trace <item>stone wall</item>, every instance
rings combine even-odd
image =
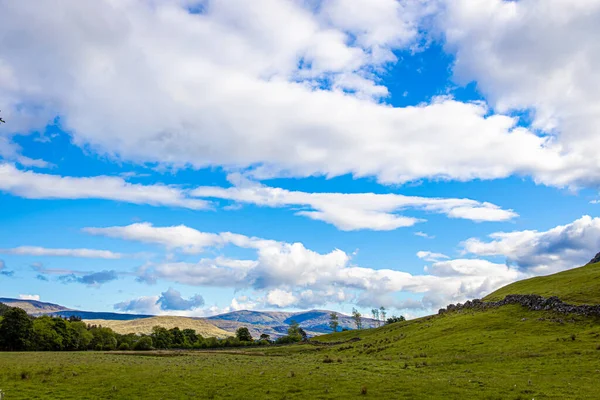
[[[439,310],[438,314],[449,312],[464,310],[481,310],[499,307],[504,305],[517,304],[527,308],[533,311],[551,311],[564,314],[575,314],[587,316],[596,316],[600,317],[600,305],[572,305],[562,302],[559,298],[554,296],[549,298],[545,298],[538,295],[508,295],[503,300],[494,302],[487,302],[477,299],[465,302],[464,304],[451,304],[446,307]]]

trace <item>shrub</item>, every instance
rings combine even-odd
[[[124,351],[126,351],[130,349],[129,345],[126,343],[121,343],[118,349]]]
[[[134,347],[134,350],[143,351],[152,349],[152,338],[148,336],[142,336],[137,342]]]

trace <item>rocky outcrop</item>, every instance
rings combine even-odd
[[[597,254],[596,254],[594,258],[592,258],[588,264],[589,266],[589,264],[600,263],[600,253],[599,253]]]
[[[517,304],[527,308],[533,311],[551,311],[563,314],[574,314],[588,316],[600,316],[600,305],[572,305],[562,302],[559,298],[555,296],[547,298],[537,295],[508,295],[503,300],[494,302],[487,302],[477,299],[465,302],[464,304],[451,304],[444,308],[439,310],[437,314],[443,314],[449,312],[465,310],[482,310],[504,306],[504,305]]]

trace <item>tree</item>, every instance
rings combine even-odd
[[[339,325],[339,321],[337,313],[333,312],[330,315],[330,320],[329,325],[333,331],[333,332],[337,332],[337,329]]]
[[[362,329],[362,316],[360,312],[357,309],[353,308],[352,313],[352,317],[356,326],[357,331],[358,330]]]
[[[191,345],[193,345],[199,341],[198,335],[197,335],[195,330],[193,329],[184,329],[182,332],[185,337],[187,342]]]
[[[379,309],[375,308],[371,310],[372,312],[373,320],[374,318],[377,322],[378,326],[380,326],[379,315]]]
[[[379,310],[379,314],[381,319],[385,325],[386,317],[386,310],[382,305]]]
[[[262,333],[260,336],[260,340],[270,341],[270,335],[265,333]]]
[[[241,327],[236,330],[236,337],[239,341],[244,342],[249,342],[253,341],[253,339],[247,327]]]
[[[298,330],[299,335],[300,334],[302,341],[306,342],[307,340],[308,342],[308,336],[304,329],[300,328]]]
[[[134,346],[134,350],[141,350],[139,351],[151,350],[153,342],[151,337],[149,336],[142,336],[136,343]]]
[[[171,332],[165,328],[160,326],[154,326],[152,329],[151,339],[152,337],[153,347],[160,349],[167,349],[172,345],[173,339]]]
[[[19,308],[12,308],[5,312],[0,327],[0,348],[11,351],[21,351],[29,349],[33,335],[33,324],[32,320],[25,311]]]
[[[405,317],[403,316],[398,316],[400,317],[395,316],[391,316],[393,317],[388,318],[386,322],[386,324],[391,324],[393,323],[405,321]]]
[[[33,322],[33,333],[32,348],[39,351],[58,351],[63,350],[63,336],[56,331],[55,324],[52,318],[48,316],[42,316],[37,318]]]
[[[177,327],[175,327],[171,329],[170,328],[169,332],[171,336],[171,342],[170,347],[178,348],[182,348],[186,347],[185,344],[185,336],[181,330]]]

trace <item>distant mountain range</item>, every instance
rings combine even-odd
[[[258,338],[263,332],[275,338],[285,335],[290,324],[294,320],[306,331],[309,336],[315,336],[332,332],[329,326],[331,311],[323,310],[313,310],[301,312],[257,311],[242,310],[204,318],[171,317],[169,325],[173,325],[173,319],[180,319],[182,326],[188,326],[190,320],[201,320],[215,327],[215,332],[223,330],[233,334],[240,327],[244,326],[248,328],[254,338]],[[123,321],[129,321],[140,320],[155,317],[154,315],[83,311],[72,309],[55,304],[38,301],[6,298],[0,298],[0,302],[10,306],[22,308],[29,314],[33,316],[48,315],[65,317],[76,316],[86,320]],[[349,316],[338,313],[339,329],[355,329],[354,320]],[[377,325],[377,321],[364,317],[362,321],[365,328]],[[136,327],[140,324],[117,324],[121,327]]]

